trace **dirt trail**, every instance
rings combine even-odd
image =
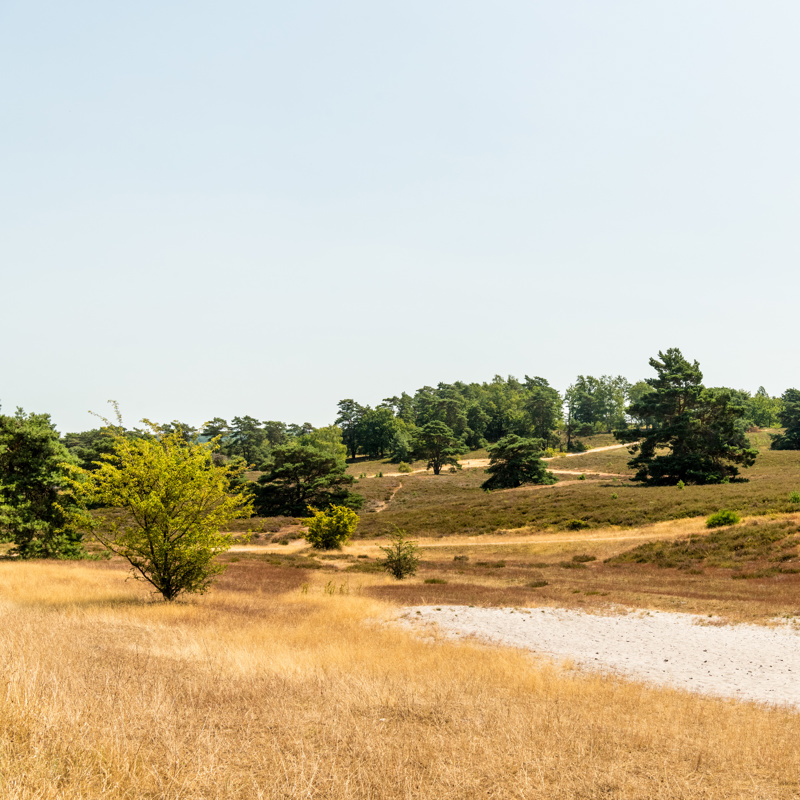
[[[626,478],[630,476],[618,473],[612,473],[600,472],[592,470],[579,471],[575,470],[568,470],[550,469],[549,471],[555,474],[578,475],[589,475],[605,477],[622,478]]]
[[[379,513],[385,510],[388,505],[394,498],[397,493],[403,486],[402,481],[399,481],[397,486],[393,489],[388,499],[384,501],[379,501],[378,505],[373,509],[373,513]]]
[[[580,453],[569,453],[557,456],[541,458],[548,462],[565,458],[575,457],[600,452],[624,448],[630,446],[627,444],[617,444],[590,449]],[[479,458],[477,459],[465,459],[458,461],[462,469],[487,468],[490,462],[488,458]],[[382,473],[384,477],[398,477],[407,474],[424,473],[429,471],[425,469],[413,469],[411,473],[389,472]],[[613,477],[620,477],[620,475],[611,473],[603,473],[586,470],[594,474]],[[554,472],[562,472],[566,474],[583,474],[579,471],[575,473],[567,470],[550,470]],[[366,477],[373,478],[378,476],[374,474]]]

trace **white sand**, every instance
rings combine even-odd
[[[625,677],[721,696],[800,707],[800,631],[788,624],[773,628],[748,624],[714,625],[708,618],[668,612],[642,611],[610,615],[595,615],[576,610],[552,608],[517,609],[452,606],[433,607],[423,606],[404,609],[400,620],[413,627],[434,622],[442,632],[451,637],[476,637],[485,641],[526,649],[561,660],[570,659],[580,667],[610,671]]]

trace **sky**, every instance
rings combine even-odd
[[[137,2],[0,0],[0,402],[3,411],[48,412],[61,432],[93,429],[113,398],[131,427],[142,418],[198,424],[219,415],[330,425],[343,398],[373,405],[385,397],[440,382],[489,381],[496,375],[541,375],[562,392],[579,374],[621,374],[634,381],[653,375],[647,359],[672,346],[699,362],[708,384],[780,393],[797,384],[797,299],[800,286],[800,3],[721,0],[456,1],[272,0],[141,0]]]

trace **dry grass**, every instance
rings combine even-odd
[[[601,676],[584,676],[538,662],[516,651],[421,639],[382,623],[387,607],[361,596],[323,593],[325,575],[278,569],[253,561],[232,566],[223,585],[204,598],[170,605],[152,601],[114,565],[0,564],[0,682],[0,796],[7,798],[160,798],[540,798],[791,798],[800,791],[800,715],[650,688]]]

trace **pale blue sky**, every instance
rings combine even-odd
[[[0,400],[4,410],[49,411],[62,432],[96,426],[87,409],[105,412],[108,397],[119,401],[129,425],[144,417],[192,422],[237,415],[328,425],[345,396],[373,404],[386,396],[442,381],[490,381],[494,374],[541,375],[562,391],[579,373],[649,377],[648,357],[672,345],[699,361],[709,384],[779,392],[797,384],[797,306],[800,254],[800,6],[796,2],[531,0],[388,2],[141,0],[135,3],[0,1]]]

